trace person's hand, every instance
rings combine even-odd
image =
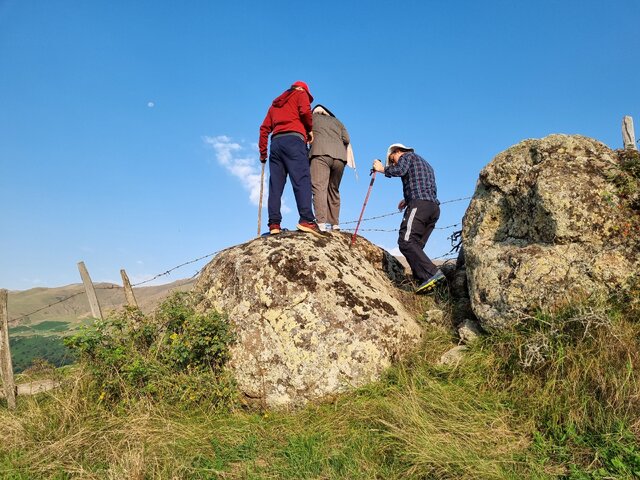
[[[374,171],[379,172],[384,172],[384,166],[383,166],[381,161],[377,159],[375,161],[374,159],[373,165],[372,167]]]
[[[406,203],[404,199],[403,199],[399,202],[398,206],[398,210],[402,211],[403,210],[406,208]]]
[[[309,131],[311,132],[308,132],[308,142],[306,143],[312,144],[314,140],[314,136],[313,131]]]

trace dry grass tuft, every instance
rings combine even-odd
[[[512,466],[514,454],[525,451],[530,441],[526,434],[515,429],[516,423],[508,410],[500,405],[496,400],[486,396],[471,395],[467,386],[458,386],[429,378],[420,378],[417,385],[415,379],[410,381],[407,389],[389,399],[387,415],[381,422],[387,427],[389,437],[400,444],[399,450],[407,465],[406,478],[473,479],[490,479],[505,478],[505,471]]]

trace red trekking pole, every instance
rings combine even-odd
[[[375,180],[375,176],[377,172],[372,168],[370,174],[372,176],[368,190],[365,199],[360,216],[357,223],[356,228],[352,236],[350,244],[350,248],[355,242],[357,234],[367,203]]]

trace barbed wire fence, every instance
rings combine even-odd
[[[131,287],[139,287],[150,283],[159,278],[166,276],[179,269],[206,259],[214,257],[230,247],[229,247],[186,261],[157,274],[145,280],[131,284]],[[9,322],[14,323],[46,310],[52,307],[70,300],[78,296],[87,293],[82,290],[57,300],[30,312],[10,319]],[[361,219],[361,222],[368,222],[400,214],[404,212],[400,210]],[[97,290],[123,289],[126,287],[115,284],[109,285],[100,285],[93,287]],[[359,232],[396,232],[400,229],[390,229],[371,228],[367,229],[360,229]],[[439,256],[433,257],[434,260],[449,259],[457,256],[452,250]],[[462,201],[470,199],[471,195],[441,202],[440,205],[448,204]],[[448,230],[460,226],[460,222],[442,227],[436,227],[435,230]],[[342,222],[342,225],[348,225],[357,224],[357,220]],[[188,279],[193,279],[197,277],[205,267],[203,267]],[[356,229],[346,228],[341,230],[347,232],[352,232]]]

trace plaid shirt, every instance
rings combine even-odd
[[[425,200],[439,203],[437,196],[437,190],[434,171],[430,164],[420,156],[412,152],[405,152],[399,159],[397,164],[386,166],[384,173],[386,177],[401,177],[403,185],[403,189],[404,199],[407,203],[412,200]]]

